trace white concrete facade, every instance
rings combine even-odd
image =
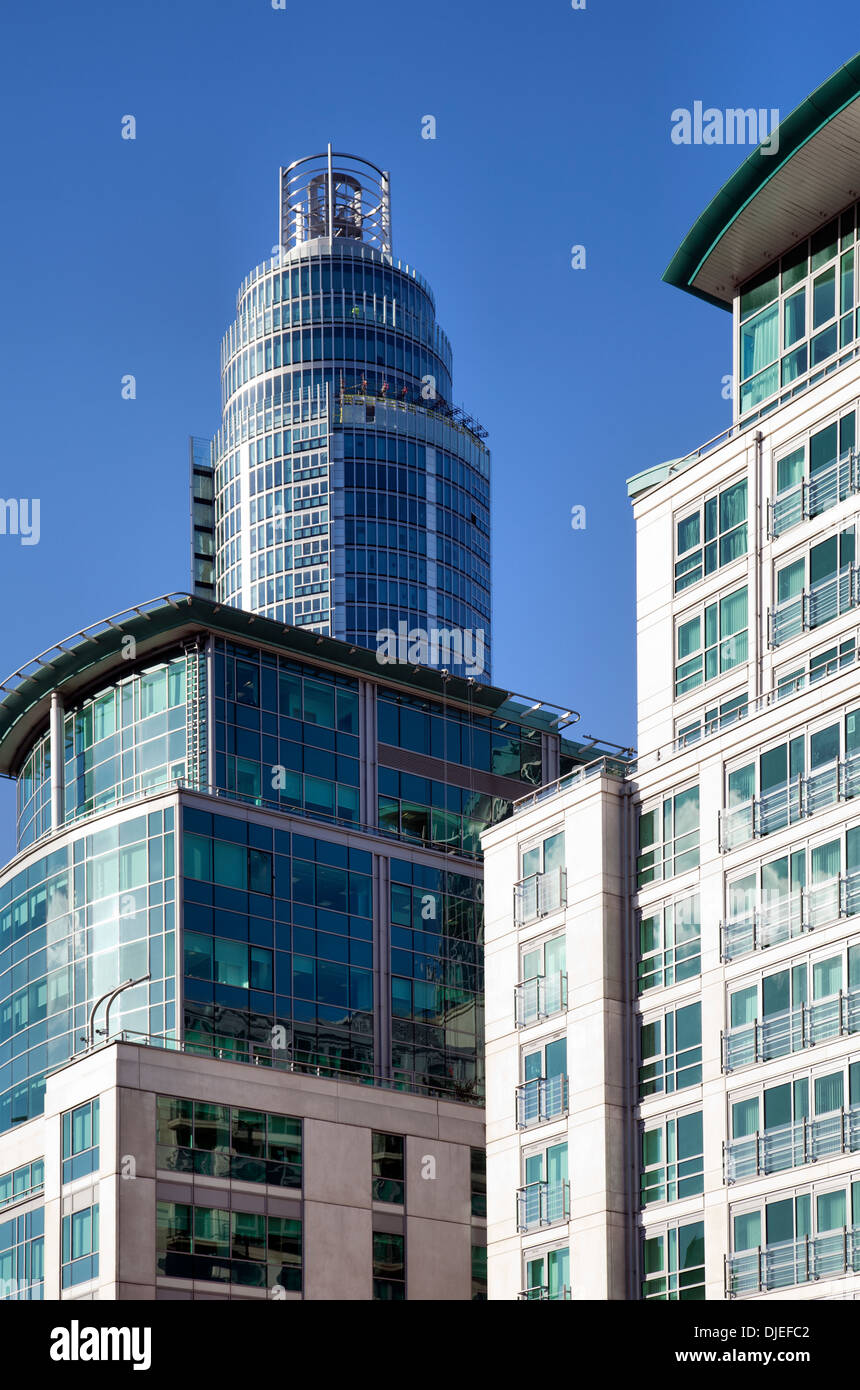
[[[856,450],[860,365],[848,354],[747,429],[735,425],[724,441],[632,483],[637,539],[638,762],[621,778],[565,779],[486,835],[489,1298],[522,1298],[532,1253],[557,1241],[569,1249],[570,1287],[529,1294],[549,1298],[819,1299],[860,1297],[860,876],[860,580],[854,559],[860,527],[860,461]],[[517,1128],[513,1097],[527,1044],[562,1031],[568,1037],[568,1109],[546,1131],[567,1137],[571,1219],[518,1232],[515,1204],[536,1130]],[[746,536],[733,557],[676,591],[680,523],[698,512],[704,551],[706,503],[740,482],[746,485]],[[568,1008],[518,1030],[511,998],[531,939],[554,931],[567,933]],[[519,927],[511,900],[531,842],[558,827],[564,827],[568,909]],[[838,485],[788,518],[773,505],[787,494],[781,461],[802,448],[808,489],[812,438],[836,424]],[[746,590],[746,628],[732,621],[728,599]],[[605,1132],[588,1125],[600,1113],[612,1118]],[[600,1001],[604,1030],[586,1012]],[[688,678],[699,653],[703,679]]]

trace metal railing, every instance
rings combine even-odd
[[[566,1285],[560,1286],[557,1290],[551,1291],[548,1285],[539,1285],[519,1291],[518,1300],[538,1300],[542,1301],[553,1300],[562,1300],[566,1301],[571,1299],[571,1288]]]
[[[856,915],[860,910],[860,870],[854,870],[791,893],[727,919],[721,926],[721,957],[725,962],[737,956],[778,944],[844,917]]]
[[[845,759],[832,760],[804,776],[798,775],[736,806],[722,809],[719,814],[719,840],[721,852],[725,853],[755,838],[761,838],[786,828],[803,818],[814,815],[840,801],[851,800],[860,794],[860,754],[856,753]]]
[[[780,1058],[841,1036],[851,1035],[860,1031],[860,988],[842,991],[826,999],[796,1007],[727,1031],[723,1035],[723,1072],[731,1072],[736,1068]]]
[[[514,816],[573,786],[578,785],[591,778],[604,775],[623,780],[637,769],[633,749],[623,751],[631,753],[631,759],[618,757],[604,756],[580,767],[520,798],[514,800],[512,814]]]
[[[517,1190],[517,1232],[525,1232],[568,1219],[570,1212],[570,1185],[568,1179],[554,1182],[539,1181],[528,1184]]]
[[[403,1091],[433,1099],[452,1100],[483,1107],[484,1099],[476,1082],[434,1078],[424,1073],[394,1068],[389,1076],[375,1073],[359,1062],[351,1064],[348,1058],[340,1068],[321,1061],[313,1054],[294,1051],[290,1042],[280,1049],[243,1039],[216,1036],[209,1042],[184,1040],[126,1030],[119,1030],[90,1049],[77,1052],[48,1071],[48,1075],[56,1073],[90,1055],[120,1042],[231,1063],[236,1063],[386,1090]]]
[[[768,534],[772,538],[776,538],[806,520],[819,515],[860,491],[860,453],[849,449],[830,465],[771,501],[769,505]]]
[[[546,1018],[563,1011],[567,1008],[567,994],[568,978],[566,973],[560,972],[547,976],[537,976],[518,983],[515,987],[515,1021],[517,1027],[523,1027],[529,1024]]]
[[[758,1132],[753,1135],[728,1142],[724,1147],[724,1174],[726,1183],[731,1184],[748,1178],[776,1173],[817,1161],[823,1158],[860,1150],[860,1104],[811,1119],[804,1118],[793,1123]]]
[[[846,1227],[814,1237],[805,1236],[795,1240],[760,1247],[728,1258],[726,1264],[726,1293],[730,1297],[740,1294],[764,1292],[793,1286],[825,1278],[860,1272],[860,1227]]]
[[[44,1180],[25,1189],[14,1191],[4,1198],[0,1198],[0,1211],[12,1205],[29,1199],[43,1192],[44,1188]]]
[[[769,646],[774,648],[802,633],[817,628],[857,606],[860,601],[860,572],[855,564],[849,564],[833,575],[803,590],[801,594],[771,608],[769,616]]]
[[[514,924],[519,927],[546,916],[566,906],[567,900],[567,886],[566,871],[563,867],[528,876],[514,885]]]
[[[534,1078],[519,1085],[516,1089],[516,1128],[522,1129],[560,1117],[567,1113],[568,1105],[568,1075],[561,1074],[547,1078]]]

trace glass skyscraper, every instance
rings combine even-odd
[[[369,162],[329,150],[280,170],[280,231],[273,257],[251,271],[239,288],[235,316],[221,347],[222,423],[213,441],[192,440],[195,589],[200,595],[368,648],[377,648],[383,631],[397,634],[404,645],[409,632],[461,634],[437,652],[422,653],[423,662],[489,680],[491,605],[490,548],[490,457],[481,425],[453,403],[451,344],[437,322],[432,289],[418,272],[392,255],[390,176]]]

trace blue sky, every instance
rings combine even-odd
[[[748,151],[724,146],[677,146],[670,141],[671,112],[700,100],[707,106],[791,109],[852,54],[856,4],[821,0],[814,15],[797,0],[729,0],[715,9],[678,1],[591,0],[578,12],[565,0],[347,4],[345,0],[273,10],[271,0],[144,0],[137,4],[47,2],[5,8],[0,55],[4,211],[0,231],[4,318],[0,356],[4,422],[0,495],[41,499],[40,545],[0,536],[0,679],[68,633],[137,602],[188,587],[186,435],[212,433],[219,421],[219,340],[234,311],[236,286],[277,240],[277,167],[332,143],[391,170],[395,252],[431,280],[442,325],[454,344],[455,397],[488,427],[494,457],[495,683],[578,708],[587,733],[625,743],[635,741],[634,538],[625,478],[716,435],[730,420],[720,383],[730,368],[730,317],[661,283],[660,276],[687,228]],[[0,785],[0,859],[12,853],[10,786]],[[125,373],[136,375],[137,400],[120,398]],[[570,269],[572,245],[586,246],[586,269]],[[571,530],[571,507],[586,506],[587,528]],[[119,138],[126,114],[137,119],[136,141]],[[436,140],[421,139],[421,118],[436,117]]]

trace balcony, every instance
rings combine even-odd
[[[727,1073],[737,1068],[780,1058],[827,1041],[857,1033],[860,1029],[860,988],[841,992],[831,997],[811,1004],[804,1004],[764,1019],[723,1033],[723,1071]]]
[[[850,1227],[813,1237],[806,1236],[796,1240],[761,1247],[729,1258],[726,1264],[726,1292],[729,1297],[782,1289],[813,1281],[860,1272],[860,1227]]]
[[[548,1285],[541,1285],[520,1291],[518,1300],[571,1300],[571,1290],[569,1286],[562,1286],[556,1290],[551,1291]]]
[[[860,1104],[810,1120],[805,1119],[732,1141],[724,1147],[724,1172],[726,1184],[732,1184],[745,1179],[773,1174],[860,1149]]]
[[[860,753],[854,753],[845,759],[832,761],[817,768],[805,776],[796,776],[739,805],[721,810],[719,826],[720,850],[725,853],[756,838],[761,838],[784,829],[839,802],[854,799],[860,792]]]
[[[522,927],[566,906],[567,900],[567,889],[566,870],[561,867],[542,873],[533,874],[514,885],[514,918],[516,927]]]
[[[769,503],[769,536],[776,538],[806,520],[822,514],[847,498],[860,492],[860,453],[849,450],[832,464]]]
[[[551,1225],[568,1219],[570,1214],[570,1185],[568,1180],[552,1182],[538,1181],[526,1185],[517,1191],[517,1229],[520,1233]]]
[[[522,1129],[560,1117],[567,1113],[568,1105],[568,1078],[565,1074],[546,1078],[535,1078],[523,1083],[516,1088],[516,1128]]]
[[[774,606],[769,614],[769,647],[774,648],[804,632],[814,629],[855,608],[860,602],[860,571],[851,563],[831,576],[806,589],[799,595]]]
[[[721,926],[721,958],[725,961],[793,939],[802,934],[860,912],[860,869],[816,884],[729,918]]]
[[[523,1027],[564,1011],[567,1007],[567,990],[568,978],[566,973],[558,973],[548,976],[538,976],[518,983],[515,988],[515,1021],[517,1027]]]

